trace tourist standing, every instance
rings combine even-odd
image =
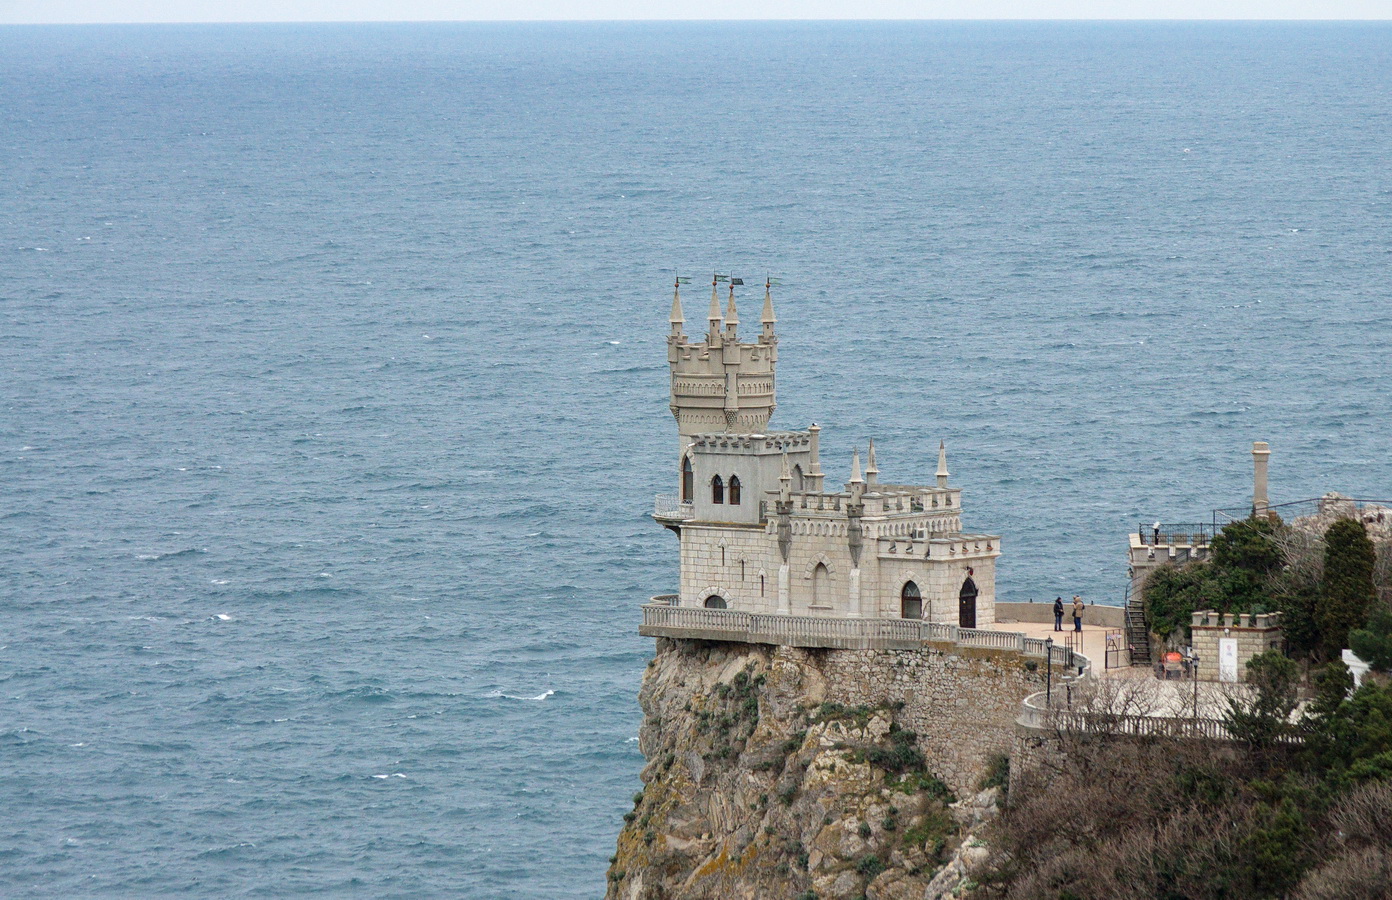
[[[1064,613],[1064,606],[1061,597],[1056,598],[1053,605],[1054,620],[1054,631],[1059,632],[1063,631],[1062,625],[1062,621]]]
[[[1084,604],[1079,595],[1073,595],[1072,612],[1075,632],[1081,632],[1082,628],[1082,617],[1084,608]]]

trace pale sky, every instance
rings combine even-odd
[[[581,20],[784,19],[1392,19],[1392,0],[0,0],[0,24],[207,22]]]

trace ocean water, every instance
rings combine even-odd
[[[698,332],[708,271],[781,276],[779,426],[822,425],[830,480],[849,472],[850,447],[875,437],[885,480],[929,479],[943,438],[971,527],[1005,535],[998,594],[1014,601],[1073,593],[1117,603],[1125,586],[1125,534],[1141,520],[1194,521],[1249,499],[1251,440],[1271,440],[1273,497],[1391,496],[1392,25],[862,24],[777,24],[0,28],[0,896],[321,896],[595,898],[639,772],[637,687],[652,643],[635,635],[641,601],[676,584],[675,540],[647,518],[653,493],[673,490],[664,340],[673,271],[694,276],[686,307]]]

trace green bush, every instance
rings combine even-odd
[[[886,867],[884,861],[872,854],[867,854],[858,861],[856,868],[861,875],[872,880],[884,871]]]

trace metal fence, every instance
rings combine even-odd
[[[1157,525],[1154,521],[1150,523],[1140,522],[1138,533],[1141,543],[1149,546],[1206,544],[1211,543],[1213,537],[1221,530],[1221,526],[1215,523],[1161,523]]]

